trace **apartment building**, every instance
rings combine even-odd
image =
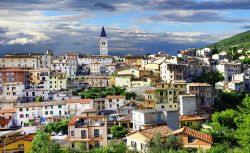
[[[64,89],[67,89],[67,78],[65,73],[55,72],[54,71],[50,73],[50,91],[56,91]]]
[[[71,116],[74,115],[79,115],[83,113],[84,111],[88,110],[93,109],[93,99],[82,99],[76,100],[78,99],[74,100],[73,99],[69,100],[65,100],[66,104],[66,113]]]
[[[105,97],[105,105],[106,105],[105,109],[108,110],[112,110],[117,111],[118,108],[124,105],[125,105],[126,100],[125,97],[126,96],[117,95],[119,96],[114,96],[108,95],[110,96]]]
[[[28,75],[27,71],[26,71],[22,69],[14,68],[12,69],[0,69],[0,93],[2,93],[2,88],[3,84],[11,82],[21,82],[25,85],[27,85],[27,73]]]
[[[241,73],[242,67],[243,66],[239,63],[227,63],[223,62],[219,64],[214,66],[213,69],[218,71],[219,72],[223,74],[225,82],[226,81],[231,81],[232,79],[232,75]]]
[[[68,125],[68,135],[67,140],[68,138],[70,148],[75,149],[79,149],[82,144],[83,144],[86,149],[89,149],[103,147],[107,146],[107,122],[106,117],[102,116],[74,116],[70,121]]]
[[[22,98],[22,93],[25,88],[25,85],[21,82],[8,82],[4,84],[3,83],[2,91],[3,95],[8,96],[17,96],[21,98]]]
[[[23,126],[24,124],[28,122],[32,122],[35,124],[44,124],[51,118],[64,118],[65,116],[65,102],[63,101],[51,101],[49,102],[40,102],[22,103],[17,103],[16,107],[17,119],[17,123],[19,126]],[[43,123],[42,119],[46,121]]]
[[[196,95],[196,111],[199,113],[205,112],[210,109],[211,109],[213,104],[214,104],[213,92],[213,88],[210,84],[204,83],[191,83],[187,84],[187,93],[191,94]]]
[[[143,129],[145,129],[151,126],[160,125],[166,125],[171,129],[178,129],[179,125],[179,112],[177,111],[167,111],[152,109],[145,109],[143,110],[134,110],[132,111],[132,115],[133,131]]]
[[[173,64],[164,62],[160,64],[160,76],[162,81],[167,82],[174,80],[185,80],[187,77],[187,69],[186,65],[177,64]]]

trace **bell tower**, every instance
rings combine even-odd
[[[99,41],[100,49],[100,56],[107,56],[108,54],[108,42],[106,33],[104,27],[102,27],[102,30],[100,36],[100,43]]]

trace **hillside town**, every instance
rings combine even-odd
[[[109,43],[107,34],[104,27],[102,27],[99,40],[100,55],[93,55],[77,54],[70,51],[66,55],[55,56],[53,50],[49,50],[39,53],[19,53],[5,54],[0,60],[0,152],[7,153],[27,152],[31,150],[36,134],[42,130],[48,132],[50,141],[58,145],[62,149],[79,150],[83,149],[88,150],[107,147],[111,140],[125,142],[127,149],[139,152],[146,152],[149,148],[148,143],[158,135],[162,140],[172,136],[180,138],[184,148],[191,150],[208,150],[213,147],[215,138],[211,132],[212,127],[209,123],[213,121],[212,116],[218,109],[217,102],[223,99],[222,95],[228,93],[240,94],[250,92],[250,66],[241,62],[250,56],[250,52],[242,49],[236,49],[231,53],[218,51],[214,48],[207,48],[179,50],[176,56],[161,52],[138,56],[129,55],[125,56],[109,56]]]

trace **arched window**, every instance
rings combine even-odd
[[[102,45],[105,45],[105,42],[103,40]]]

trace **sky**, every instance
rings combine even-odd
[[[66,53],[95,54],[99,54],[99,38],[102,26],[104,26],[109,40],[109,53],[113,55],[126,55],[128,54],[141,55],[148,53],[155,53],[160,51],[164,51],[170,54],[175,54],[177,50],[191,48],[203,47],[209,44],[248,30],[250,29],[250,0],[150,0],[0,0],[0,55],[8,53],[13,53],[28,52],[32,53],[37,52],[42,52],[48,49],[52,49],[57,56]]]

